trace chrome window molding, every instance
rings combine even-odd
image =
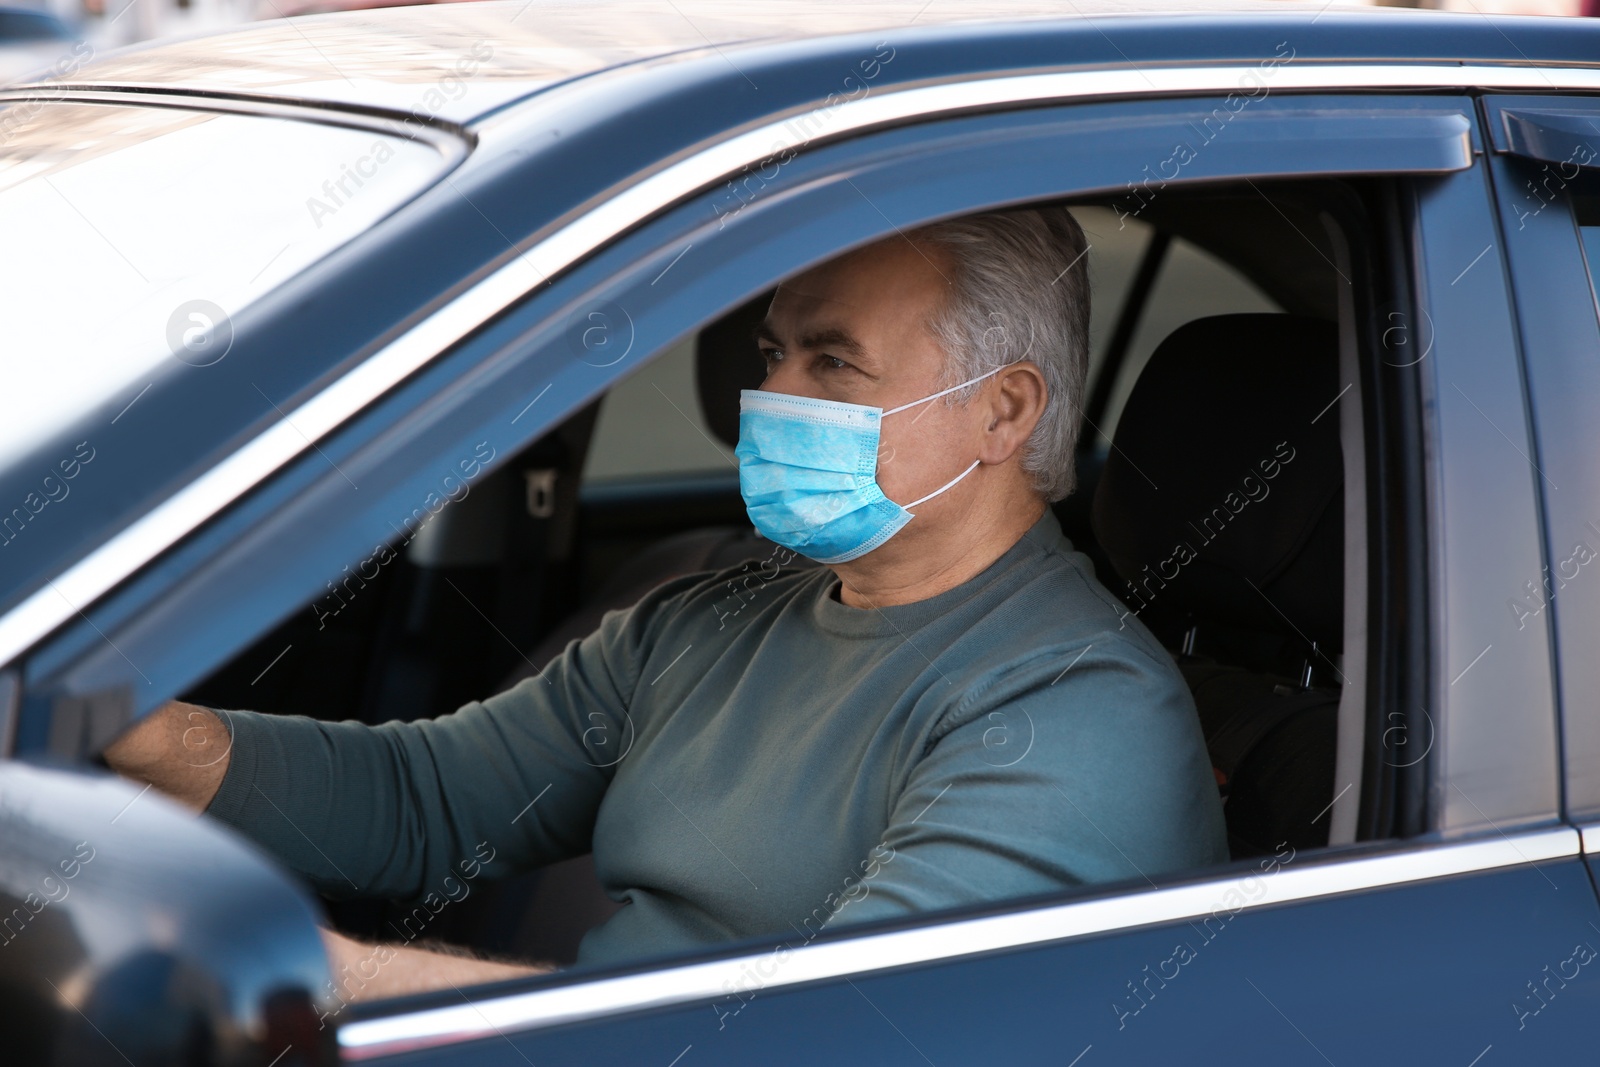
[[[0,104],[39,102],[164,108],[283,119],[378,132],[398,137],[419,139],[439,151],[448,166],[453,166],[466,156],[474,136],[467,129],[433,118],[424,120],[413,116],[370,109],[333,108],[271,98],[171,92],[134,91],[97,88],[83,89],[70,86],[52,86],[23,89],[0,90]]]
[[[1587,857],[1593,859],[1600,859],[1600,823],[1591,823],[1580,828],[1582,853]]]
[[[1193,883],[802,946],[780,958],[775,950],[497,997],[347,1024],[337,1031],[343,1060],[357,1061],[638,1011],[717,999],[755,972],[765,990],[914,965],[932,964],[999,950],[1017,949],[1091,935],[1356,892],[1578,856],[1579,833],[1568,826],[1456,843],[1425,846],[1343,860],[1333,859],[1295,867],[1292,858],[1272,874],[1248,873]]]
[[[1259,81],[1255,66],[1234,65],[1076,71],[980,78],[882,92],[837,105],[824,136],[807,136],[785,116],[712,144],[646,176],[540,240],[388,344],[16,605],[0,619],[0,667],[9,663],[56,628],[482,324],[604,244],[666,208],[780,152],[887,125],[1011,105],[1228,92]],[[1380,63],[1336,64],[1307,63],[1274,68],[1272,90],[1509,89],[1600,91],[1600,67]],[[560,90],[543,95],[531,106],[558,105]]]

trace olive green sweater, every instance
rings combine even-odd
[[[617,961],[760,935],[796,942],[848,923],[1167,872],[1227,860],[1222,813],[1193,704],[1174,664],[1152,636],[1101,587],[1048,510],[1018,543],[975,579],[925,601],[880,609],[850,608],[835,598],[839,582],[829,569],[781,571],[782,549],[764,564],[670,581],[568,648],[537,677],[432,721],[369,725],[227,711],[234,737],[230,768],[208,812],[254,838],[330,896],[371,895],[432,902],[459,899],[472,879],[510,874],[592,850],[606,892],[627,906],[583,939],[579,962]]]

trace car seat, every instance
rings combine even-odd
[[[1092,517],[1097,538],[1122,582],[1107,583],[1171,646],[1195,698],[1224,804],[1234,857],[1268,853],[1285,841],[1297,848],[1326,845],[1333,788],[1340,678],[1337,663],[1343,632],[1343,469],[1338,417],[1328,409],[1339,392],[1337,328],[1323,320],[1280,314],[1235,314],[1195,320],[1174,331],[1152,354],[1125,406],[1094,497]]]

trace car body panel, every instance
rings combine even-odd
[[[1576,858],[1283,905],[1248,907],[1296,872],[1288,862],[1207,887],[1216,893],[1211,913],[1187,922],[1140,925],[1110,933],[875,973],[869,962],[856,974],[791,987],[785,969],[804,966],[803,950],[754,954],[724,971],[723,993],[693,1003],[520,1033],[490,1001],[470,1023],[486,1035],[473,1041],[382,1053],[341,1037],[351,1062],[478,1065],[669,1062],[686,1052],[703,1063],[814,1063],[823,1058],[896,1063],[1028,1063],[1111,1057],[1113,1062],[1187,1061],[1200,1049],[1225,1047],[1244,1032],[1268,1045],[1273,1064],[1386,1062],[1442,1055],[1466,1064],[1490,1046],[1538,1060],[1583,1045],[1589,1013],[1600,1005],[1600,986],[1576,981],[1536,998],[1529,988],[1573,956],[1574,943],[1595,940],[1596,901]],[[381,1033],[379,1024],[352,1023],[343,1034]],[[1378,964],[1399,954],[1407,961],[1402,968]]]
[[[1438,646],[1435,687],[1447,715],[1436,735],[1444,772],[1433,800],[1441,814],[1440,828],[1554,821],[1560,812],[1550,643],[1542,628],[1517,633],[1505,606],[1505,574],[1540,574],[1539,472],[1529,460],[1530,432],[1499,236],[1490,213],[1487,168],[1481,161],[1472,170],[1422,183],[1420,244],[1423,371],[1432,391],[1425,410],[1433,424],[1430,461],[1435,559],[1433,619]]]

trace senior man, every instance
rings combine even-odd
[[[107,751],[108,763],[238,827],[331,896],[452,899],[466,878],[505,875],[592,851],[601,884],[624,908],[582,940],[579,962],[610,962],[764,934],[794,944],[836,926],[1226,861],[1224,824],[1196,713],[1176,667],[1153,637],[1096,580],[1047,507],[1071,491],[1079,406],[1086,374],[1088,291],[1083,233],[1065,208],[983,214],[883,240],[801,274],[779,288],[758,336],[769,369],[762,388],[742,394],[738,463],[751,521],[775,545],[767,566],[671,580],[569,647],[536,677],[437,719],[375,726],[169,704]],[[531,973],[535,968],[401,947],[359,992],[368,997]],[[374,948],[327,934],[335,964],[372,959]],[[775,565],[796,551],[827,566],[786,572]],[[209,748],[229,756],[201,768],[193,753]]]

